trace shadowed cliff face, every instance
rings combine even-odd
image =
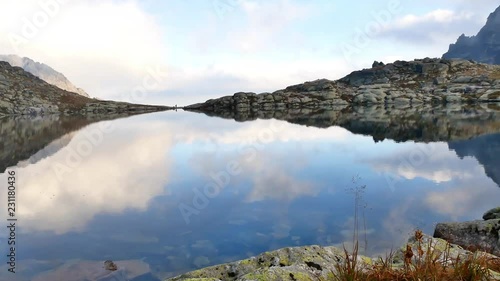
[[[476,61],[491,64],[500,64],[500,7],[498,7],[488,18],[486,25],[482,28],[476,36],[468,37],[463,34],[460,36],[455,44],[451,44],[448,52],[443,55],[443,58],[449,59],[452,58],[459,58],[475,60]]]

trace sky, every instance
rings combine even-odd
[[[440,57],[461,34],[475,35],[485,23],[488,15],[499,6],[498,0],[376,0],[339,1],[329,0],[162,0],[26,0],[20,1],[0,0],[0,53],[24,56],[46,64],[62,73],[75,85],[82,88],[93,97],[147,104],[186,105],[242,91],[271,92],[288,86],[322,78],[339,79],[355,70],[370,67],[374,60],[386,62],[428,57]]]

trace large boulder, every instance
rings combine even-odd
[[[483,218],[485,220],[500,219],[500,207],[496,207],[484,213]]]
[[[453,244],[456,244],[470,250],[480,250],[491,253],[497,256],[500,256],[500,219],[484,220],[481,220],[466,222],[438,223],[435,229],[434,237],[443,239]]]

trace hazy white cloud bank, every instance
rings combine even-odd
[[[135,86],[142,83],[142,78],[148,74],[148,68],[165,67],[166,63],[163,55],[167,47],[163,40],[162,30],[153,17],[142,11],[134,1],[88,1],[84,0],[64,1],[59,0],[27,1],[16,1],[0,0],[0,49],[2,53],[13,53],[46,63],[65,74],[74,84],[87,90],[92,96],[107,97],[129,91]]]
[[[349,26],[359,26],[360,20],[351,21],[348,14],[354,11],[334,10],[347,14],[331,14],[319,11],[326,4],[288,0],[271,1],[249,0],[227,1],[234,4],[221,16],[211,4],[198,4],[193,8],[182,2],[91,0],[36,0],[18,1],[0,0],[0,53],[13,53],[46,63],[64,74],[76,85],[96,97],[137,102],[185,105],[240,91],[274,91],[290,85],[321,78],[337,79],[360,67],[368,67],[373,59],[388,61],[425,56],[440,56],[461,33],[475,33],[484,23],[489,12],[494,9],[495,1],[483,0],[480,5],[473,1],[444,1],[441,8],[429,0],[423,0],[426,10],[419,9],[413,13],[399,14],[374,37],[371,45],[350,61],[346,61],[341,52],[331,50],[349,31]],[[145,99],[131,100],[130,96],[152,73],[157,73],[154,86],[147,89]],[[180,11],[173,20],[169,11]],[[390,47],[391,40],[396,40],[397,48]],[[331,17],[336,17],[338,21],[330,22]]]
[[[307,55],[279,61],[252,55],[256,52],[274,51],[287,47],[276,38],[291,24],[308,16],[308,6],[285,0],[270,3],[259,1],[239,1],[233,13],[241,13],[245,20],[239,23],[232,18],[214,19],[215,11],[210,11],[209,17],[192,20],[196,26],[206,26],[203,33],[196,29],[188,30],[183,34],[169,34],[164,21],[143,10],[138,1],[110,1],[76,0],[72,1],[52,0],[15,2],[6,0],[0,0],[0,53],[13,53],[46,63],[64,74],[77,86],[83,88],[94,97],[140,102],[175,103],[180,105],[203,101],[211,97],[231,94],[237,91],[273,91],[302,81],[342,75],[346,71],[336,59],[315,59]],[[143,85],[143,80],[153,72],[162,72],[154,87],[147,90],[148,94],[144,100],[131,100],[130,96],[136,87]],[[172,63],[175,57],[167,57],[171,45],[179,49],[175,56],[180,55],[184,61]],[[183,37],[194,38],[195,46],[183,42]],[[198,46],[205,46],[206,53],[196,52]],[[208,56],[213,62],[202,63]]]
[[[440,7],[435,6],[435,1],[425,0],[420,4],[429,7],[435,7],[434,9],[421,12],[413,12],[404,14],[396,17],[392,24],[387,27],[378,35],[383,38],[386,37],[397,41],[395,42],[416,44],[431,50],[429,53],[435,53],[439,56],[447,50],[449,44],[454,43],[460,34],[474,35],[483,27],[486,22],[488,15],[498,7],[498,1],[492,0],[486,0],[474,1],[468,0],[456,1],[446,0],[441,3]]]

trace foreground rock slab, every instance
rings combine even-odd
[[[311,246],[287,248],[280,249],[272,252],[267,252],[257,256],[248,259],[226,264],[214,266],[184,274],[167,280],[181,280],[185,281],[190,280],[295,280],[318,280],[318,278],[332,278],[331,274],[335,271],[334,265],[343,261],[345,256],[342,250],[335,247],[323,247],[315,245]]]
[[[167,280],[168,281],[222,281],[265,280],[335,280],[337,271],[336,266],[345,262],[345,251],[335,247],[323,247],[314,245],[300,247],[286,248],[264,253],[252,258],[205,268],[190,272]],[[407,245],[411,248],[413,253],[411,263],[415,264],[424,260],[429,250],[435,261],[447,264],[451,261],[463,258],[474,254],[457,245],[450,244],[444,240],[423,235],[420,241],[414,237],[410,238]],[[403,270],[404,266],[406,246],[393,253],[393,259],[389,262],[394,270]],[[357,256],[359,268],[363,270],[368,270],[385,257],[370,258],[363,256]],[[475,253],[489,258],[497,258],[486,253]],[[494,278],[500,278],[500,274],[489,271]],[[422,245],[423,252],[419,253],[419,245]]]

